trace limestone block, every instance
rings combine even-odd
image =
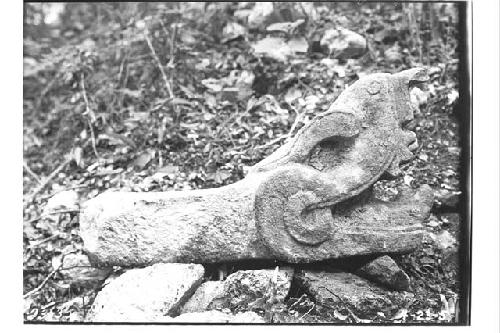
[[[362,278],[350,273],[342,272],[331,273],[306,271],[299,275],[300,283],[314,299],[320,305],[325,305],[331,307],[346,307],[359,313],[368,314],[374,314],[379,311],[383,312],[393,307],[404,306],[413,296],[413,294],[402,292],[392,292],[385,290]]]
[[[223,297],[224,293],[224,281],[207,281],[202,284],[196,291],[193,296],[189,299],[183,307],[180,313],[202,312],[208,309],[213,300]]]
[[[86,320],[93,322],[152,322],[165,321],[167,316],[177,315],[179,309],[201,283],[204,272],[203,266],[194,264],[166,264],[160,263],[145,268],[129,270],[107,284],[97,295]]]

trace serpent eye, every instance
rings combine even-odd
[[[428,73],[427,69],[418,67],[420,68],[414,68],[403,71],[396,74],[395,75],[402,78],[406,83],[408,85],[408,89],[410,89],[415,86],[421,83],[423,83],[429,80],[430,79]]]
[[[429,80],[430,78],[426,69],[424,68],[417,68],[412,72],[411,72],[409,77],[408,84],[409,88],[411,88],[421,83],[423,83]]]
[[[382,84],[378,81],[374,81],[370,83],[367,88],[368,92],[372,95],[378,94],[380,91],[382,87]]]

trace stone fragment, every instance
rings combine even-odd
[[[288,59],[298,54],[307,52],[309,46],[307,41],[302,37],[297,37],[289,39],[285,39],[280,37],[266,37],[252,44],[253,51],[257,54],[266,56],[284,62]]]
[[[165,321],[166,316],[176,315],[184,302],[191,296],[202,281],[204,270],[203,266],[195,264],[166,264],[160,263],[145,268],[129,270],[107,284],[97,295],[86,320],[93,322],[152,322]]]
[[[445,193],[438,192],[434,195],[436,196],[435,201],[433,208],[433,211],[439,213],[444,213],[455,212],[459,211],[459,207],[461,192],[450,192],[446,191]]]
[[[367,49],[367,44],[365,38],[359,34],[344,28],[340,27],[326,30],[321,38],[320,45],[326,48],[333,57],[342,59],[355,58],[364,54]]]
[[[209,308],[210,304],[216,299],[223,297],[224,285],[224,281],[207,281],[200,286],[195,292],[193,296],[189,299],[183,307],[180,313],[202,312]]]
[[[410,278],[396,263],[390,256],[384,255],[368,263],[357,270],[356,274],[364,277],[374,282],[382,284],[394,290],[403,291],[408,291],[410,287]]]
[[[241,25],[235,22],[228,22],[224,28],[222,34],[222,42],[225,43],[232,41],[241,37],[244,37],[247,33],[247,29]]]
[[[228,276],[224,282],[223,295],[212,301],[208,309],[219,309],[228,308],[234,311],[245,311],[260,308],[267,302],[283,302],[289,291],[293,275],[293,268],[285,268],[278,271],[274,270],[245,270],[239,271]]]
[[[248,25],[251,29],[262,28],[269,22],[270,18],[273,13],[274,9],[274,4],[271,2],[256,2],[252,9],[248,13],[247,19]]]
[[[342,272],[326,273],[328,272],[320,272],[304,271],[298,277],[298,281],[313,298],[317,303],[333,307],[345,307],[346,305],[352,310],[365,315],[375,314],[395,306],[404,306],[413,295],[406,292],[392,292],[385,290],[362,278],[350,273]]]
[[[113,271],[112,267],[96,268],[91,266],[91,264],[87,255],[79,253],[72,253],[67,255],[60,255],[52,258],[52,265],[53,269],[58,269],[63,278],[69,282],[79,284],[84,284],[88,282],[105,280]]]
[[[432,240],[433,240],[436,247],[437,248],[442,250],[453,247],[457,245],[457,240],[448,230],[444,230],[436,234],[432,233],[429,234]]]
[[[460,238],[460,234],[462,230],[461,222],[461,218],[460,214],[456,213],[444,213],[446,214],[441,214],[439,217],[441,221],[443,226],[448,230],[458,239]]]
[[[66,210],[78,210],[79,206],[78,201],[78,193],[72,190],[66,190],[57,193],[50,198],[45,206],[43,210],[43,214],[49,214],[57,211]]]
[[[458,248],[455,246],[453,246],[442,250],[441,263],[442,268],[446,277],[451,281],[457,281],[457,277],[460,272],[460,258]]]
[[[389,64],[398,64],[402,63],[403,59],[403,56],[401,52],[401,48],[396,42],[394,45],[388,48],[384,51],[384,57],[385,61]]]
[[[203,312],[197,312],[185,313],[178,316],[174,318],[170,318],[166,320],[166,322],[187,323],[265,323],[265,320],[257,314],[253,312],[243,312],[235,314],[227,313],[215,310]]]

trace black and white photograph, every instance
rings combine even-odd
[[[472,2],[355,1],[347,2],[31,2],[23,3],[22,192],[23,212],[22,279],[23,327],[50,324],[108,325],[125,324],[172,325],[213,324],[340,326],[374,325],[470,326],[472,313],[482,311],[483,302],[471,300],[471,268],[477,258],[472,250],[472,58],[471,21]],[[479,224],[499,221],[473,221]]]

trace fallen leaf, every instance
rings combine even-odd
[[[266,30],[271,32],[278,31],[287,33],[291,33],[292,32],[305,22],[305,20],[304,19],[300,19],[293,22],[282,22],[274,23],[268,26]]]
[[[305,53],[307,52],[309,47],[308,43],[305,38],[301,37],[297,37],[299,38],[293,38],[291,39],[287,42],[288,46],[292,52],[297,53]]]
[[[138,167],[142,169],[143,168],[150,162],[152,158],[151,153],[147,152],[140,154],[134,161],[133,164]]]
[[[247,17],[248,23],[249,28],[257,28],[263,25],[271,14],[273,13],[274,9],[274,4],[271,2],[256,2],[252,9],[248,13]]]
[[[124,88],[120,91],[125,95],[134,98],[140,98],[141,96],[141,91],[136,90],[132,90],[125,88]]]
[[[223,183],[225,180],[231,177],[231,172],[228,170],[217,170],[215,174],[214,181],[219,184]]]
[[[367,44],[365,38],[359,34],[344,28],[340,27],[339,28],[327,29],[324,33],[320,41],[321,46],[328,49],[330,53],[336,58],[352,58],[360,56],[366,52]]]
[[[263,39],[258,41],[252,45],[253,49],[256,54],[262,54],[275,59],[281,61],[285,62],[288,58],[298,53],[303,53],[307,52],[308,48],[308,44],[304,37],[290,39],[289,41],[285,41],[283,38],[277,37],[267,37]]]
[[[202,84],[209,89],[215,92],[220,92],[223,88],[223,86],[219,79],[212,78],[208,78],[210,79],[205,79],[201,81]]]
[[[409,187],[414,179],[413,177],[409,175],[405,175],[404,178],[404,184],[408,185]]]
[[[75,147],[72,152],[71,154],[72,158],[75,162],[78,167],[83,168],[84,166],[83,153],[83,149],[80,147]]]
[[[458,99],[459,95],[458,91],[455,89],[454,89],[448,93],[447,97],[448,101],[447,104],[450,105],[452,104]]]
[[[294,101],[301,97],[302,97],[302,93],[299,89],[295,88],[292,88],[288,90],[284,97],[285,102],[286,102],[291,105]]]
[[[236,39],[245,36],[247,33],[247,29],[241,25],[235,22],[228,22],[226,26],[224,27],[222,35],[222,42],[225,43]]]
[[[200,71],[204,69],[210,65],[210,60],[206,58],[203,58],[199,63],[195,65],[195,69]]]

